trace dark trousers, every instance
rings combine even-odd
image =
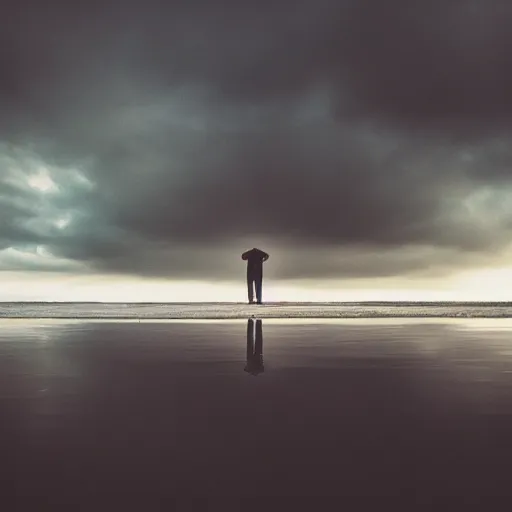
[[[254,287],[256,290],[256,296],[257,302],[262,302],[262,272],[247,272],[247,276],[248,296],[249,302],[252,302],[254,298]]]

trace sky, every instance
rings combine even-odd
[[[512,66],[512,4],[498,0],[177,0],[101,0],[77,4],[68,1],[3,0],[0,37],[0,300],[245,301],[246,297],[243,251],[257,246],[271,255],[265,266],[264,300],[510,300],[512,296]]]

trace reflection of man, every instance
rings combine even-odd
[[[242,254],[242,259],[247,261],[247,277],[248,295],[249,303],[253,303],[253,284],[256,289],[256,296],[258,305],[262,303],[262,287],[263,267],[263,263],[269,259],[269,255],[257,248],[250,249],[252,250],[247,251]]]
[[[260,373],[264,372],[263,355],[262,320],[259,319],[255,321],[249,318],[247,326],[247,363],[244,370],[252,375],[256,376]],[[254,333],[256,338],[254,340]]]

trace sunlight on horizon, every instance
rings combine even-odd
[[[173,281],[137,278],[127,276],[66,274],[46,272],[3,272],[0,301],[56,301],[125,302],[247,302],[245,278],[238,282]],[[448,279],[417,280],[398,278],[334,281],[322,280],[316,285],[310,281],[306,284],[298,282],[268,281],[264,283],[264,301],[269,302],[421,301],[512,301],[512,268],[499,268],[461,273]]]

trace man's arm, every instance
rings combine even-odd
[[[241,257],[243,260],[247,260],[249,255],[249,252],[251,251],[247,251],[243,253]]]
[[[262,255],[262,261],[264,262],[268,260],[269,259],[269,255],[263,251],[261,251]]]

